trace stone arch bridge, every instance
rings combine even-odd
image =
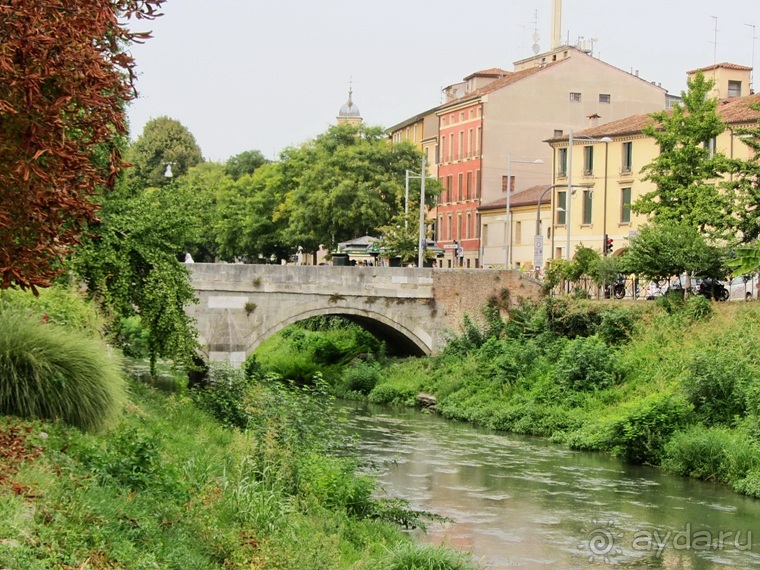
[[[323,315],[340,315],[358,323],[370,332],[385,340],[392,352],[409,355],[429,355],[441,350],[449,333],[457,333],[465,313],[477,320],[484,305],[495,298],[505,310],[523,300],[539,300],[542,296],[541,283],[516,271],[473,269],[449,269],[319,266],[288,266],[225,264],[195,264],[188,266],[192,274],[192,284],[200,303],[187,307],[188,314],[197,320],[201,343],[209,361],[228,361],[238,366],[267,338],[288,325],[311,317]]]

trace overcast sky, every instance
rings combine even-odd
[[[178,120],[193,133],[207,160],[223,161],[240,152],[256,149],[273,159],[286,147],[298,145],[326,130],[334,121],[348,95],[349,81],[353,81],[354,100],[366,123],[388,127],[440,103],[442,88],[477,70],[497,67],[512,70],[514,61],[532,55],[533,34],[537,31],[541,52],[550,49],[552,0],[437,0],[383,0],[370,3],[360,0],[167,0],[164,16],[152,23],[135,22],[134,29],[153,29],[154,38],[132,50],[138,65],[140,98],[129,109],[132,137],[136,139],[149,119],[165,115]],[[563,0],[562,41],[595,38],[594,56],[679,94],[685,87],[685,71],[725,61],[749,66],[759,61],[760,41],[755,40],[753,63],[753,36],[760,36],[760,0]]]

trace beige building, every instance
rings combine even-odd
[[[613,240],[613,254],[619,254],[628,246],[628,240],[647,219],[643,216],[632,213],[630,207],[641,195],[655,189],[651,182],[643,181],[640,170],[657,157],[660,150],[654,139],[642,134],[643,128],[654,120],[648,114],[641,114],[574,133],[572,153],[568,152],[569,136],[555,137],[547,141],[553,152],[553,184],[560,185],[551,192],[551,232],[548,227],[545,232],[544,260],[551,258],[566,258],[569,228],[570,256],[579,243],[603,252],[606,234]],[[715,140],[708,142],[715,150],[731,158],[751,159],[752,150],[742,142],[741,128],[757,128],[760,112],[749,107],[754,104],[760,104],[760,94],[719,101],[718,112],[728,128]],[[749,68],[744,68],[741,82],[749,82]],[[575,189],[568,201],[568,175]],[[612,142],[600,142],[606,137]]]
[[[504,266],[503,255],[494,256],[495,249],[482,247],[481,238],[484,223],[489,225],[489,232],[496,232],[493,219],[481,220],[479,207],[505,198],[507,189],[517,192],[552,181],[553,152],[542,142],[551,136],[561,136],[571,130],[623,118],[632,114],[659,111],[666,107],[667,95],[665,90],[632,74],[616,68],[574,47],[562,46],[552,51],[516,62],[514,72],[495,68],[474,73],[445,89],[446,102],[437,108],[439,140],[438,174],[444,188],[436,213],[436,237],[439,244],[456,243],[464,250],[459,265],[464,267]],[[506,220],[502,220],[502,235],[506,236]]]

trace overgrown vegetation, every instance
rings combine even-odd
[[[632,462],[663,467],[675,473],[729,484],[738,491],[760,497],[760,347],[760,308],[753,304],[727,304],[715,309],[708,300],[700,298],[671,300],[668,305],[603,303],[563,298],[548,298],[543,306],[523,306],[513,311],[510,320],[500,328],[488,312],[481,329],[467,318],[462,332],[439,357],[394,362],[382,370],[376,386],[368,395],[369,401],[416,406],[416,393],[423,392],[437,396],[437,409],[446,417],[468,421],[495,429],[545,436],[576,449],[606,451]]]
[[[167,396],[144,383],[130,382],[129,402],[116,408],[120,415],[112,429],[95,434],[74,427],[82,423],[57,412],[49,420],[25,420],[13,415],[0,415],[0,562],[7,569],[91,568],[236,568],[299,569],[303,568],[414,569],[424,560],[428,568],[474,570],[476,566],[465,554],[411,543],[399,528],[421,527],[439,517],[411,509],[404,500],[374,499],[375,482],[361,472],[320,375],[315,373],[308,386],[298,386],[262,372],[261,366],[251,360],[243,371],[213,366],[206,382],[188,391],[176,377],[174,394]],[[40,321],[47,309],[32,302],[22,308],[5,294],[0,299],[4,326],[0,333],[0,389],[7,393],[18,379],[30,384],[37,380],[38,370],[17,358],[7,358],[13,351],[44,356],[39,349],[60,326]],[[92,353],[80,353],[63,344],[59,358],[71,360],[84,368],[97,365],[107,352],[96,342],[97,330],[84,330],[64,329],[69,342],[91,341]],[[65,388],[64,405],[79,404],[82,413],[100,414],[89,400],[89,388],[78,381],[79,370],[62,369],[53,380]],[[58,392],[48,390],[27,392],[21,401],[37,405],[60,400]],[[77,322],[90,311],[69,309],[57,313],[56,320]],[[65,306],[88,309],[71,296]],[[32,351],[12,348],[25,342],[35,343]],[[5,366],[8,359],[17,368],[9,373]],[[25,327],[38,327],[29,335]]]

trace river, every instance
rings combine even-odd
[[[651,468],[628,465],[606,454],[571,451],[544,439],[497,433],[413,410],[350,403],[350,429],[359,435],[359,453],[374,464],[384,495],[407,498],[412,507],[445,516],[455,522],[429,525],[427,535],[417,531],[420,540],[446,544],[470,552],[488,568],[584,568],[595,565],[616,565],[627,568],[658,568],[700,570],[735,568],[760,568],[760,501],[739,495],[725,487],[673,476]]]

